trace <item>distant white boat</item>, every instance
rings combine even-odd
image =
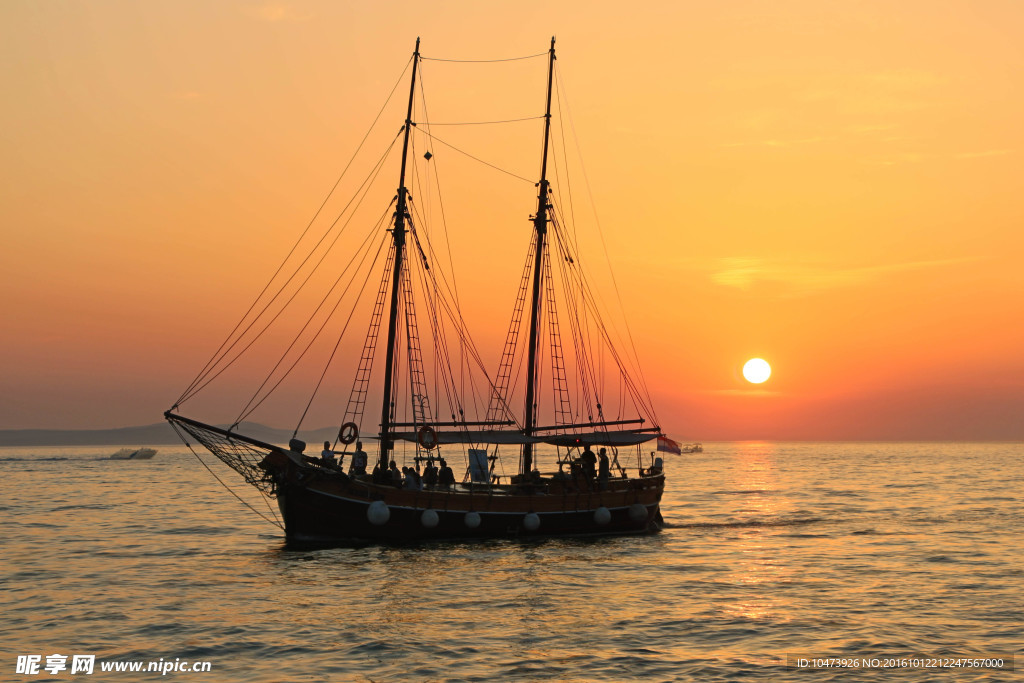
[[[150,459],[155,455],[157,451],[151,448],[142,448],[136,449],[128,448],[124,448],[111,455],[110,459],[121,460],[141,460]]]

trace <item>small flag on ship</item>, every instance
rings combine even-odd
[[[677,454],[681,454],[681,447],[677,442],[665,436],[659,436],[657,439],[657,451]]]

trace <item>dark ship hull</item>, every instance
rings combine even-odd
[[[463,484],[447,489],[408,490],[373,482],[369,476],[355,477],[302,461],[302,456],[275,450],[261,464],[271,481],[284,521],[287,541],[296,544],[323,544],[353,542],[405,542],[438,539],[478,539],[539,536],[606,535],[633,534],[657,531],[660,527],[660,503],[665,478],[660,474],[631,479],[612,479],[606,482],[543,479],[528,486]]]

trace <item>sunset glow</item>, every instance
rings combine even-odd
[[[423,79],[431,121],[524,121],[436,130],[438,137],[518,177],[487,167],[437,142],[430,165],[445,202],[431,209],[443,262],[455,271],[467,324],[487,366],[499,364],[534,210],[545,77],[543,59],[473,65],[444,59],[493,59],[538,54],[558,36],[559,112],[572,122],[555,144],[582,167],[554,184],[573,189],[583,266],[610,311],[622,311],[609,329],[638,358],[662,427],[683,439],[1024,439],[1024,326],[1017,322],[1024,307],[1024,208],[1019,195],[1024,169],[1023,6],[1016,3],[933,2],[651,3],[474,3],[381,5],[337,2],[143,3],[118,1],[99,3],[3,2],[0,19],[6,51],[0,133],[0,287],[4,292],[0,428],[103,428],[155,423],[224,339],[320,206],[408,63],[417,35],[423,39]],[[753,348],[784,370],[756,391],[734,370]],[[366,141],[377,155],[406,117],[400,102],[381,112],[382,138]],[[397,160],[391,156],[380,172],[387,189],[364,205],[382,211],[397,185]],[[305,396],[294,395],[287,411],[268,404],[259,421],[290,427]],[[219,380],[243,394],[263,378],[233,369]],[[349,380],[327,378],[326,399],[347,401]],[[309,418],[327,427],[342,407]],[[417,128],[416,159],[423,159],[424,131]]]

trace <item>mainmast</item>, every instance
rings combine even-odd
[[[388,335],[381,417],[379,466],[382,473],[388,469],[390,459],[389,454],[393,447],[390,437],[392,400],[392,390],[398,325],[399,295],[401,283],[405,240],[405,221],[408,216],[407,207],[407,197],[408,191],[405,185],[406,168],[412,119],[412,115],[417,69],[420,56],[419,49],[420,39],[417,37],[413,60],[413,64],[407,113],[404,128],[404,137],[400,176],[394,225],[392,230],[395,249],[388,329]]]
[[[538,206],[534,221],[536,236],[536,246],[533,276],[528,359],[528,369],[525,413],[524,434],[529,437],[535,432],[536,419],[537,361],[540,326],[540,315],[542,272],[547,224],[549,184],[546,175],[549,142],[550,136],[552,85],[553,81],[553,66],[555,58],[555,38],[552,36],[549,54],[549,62],[541,176],[539,184]],[[533,470],[533,453],[532,444],[528,443],[523,446],[521,465],[521,473],[527,475]]]

